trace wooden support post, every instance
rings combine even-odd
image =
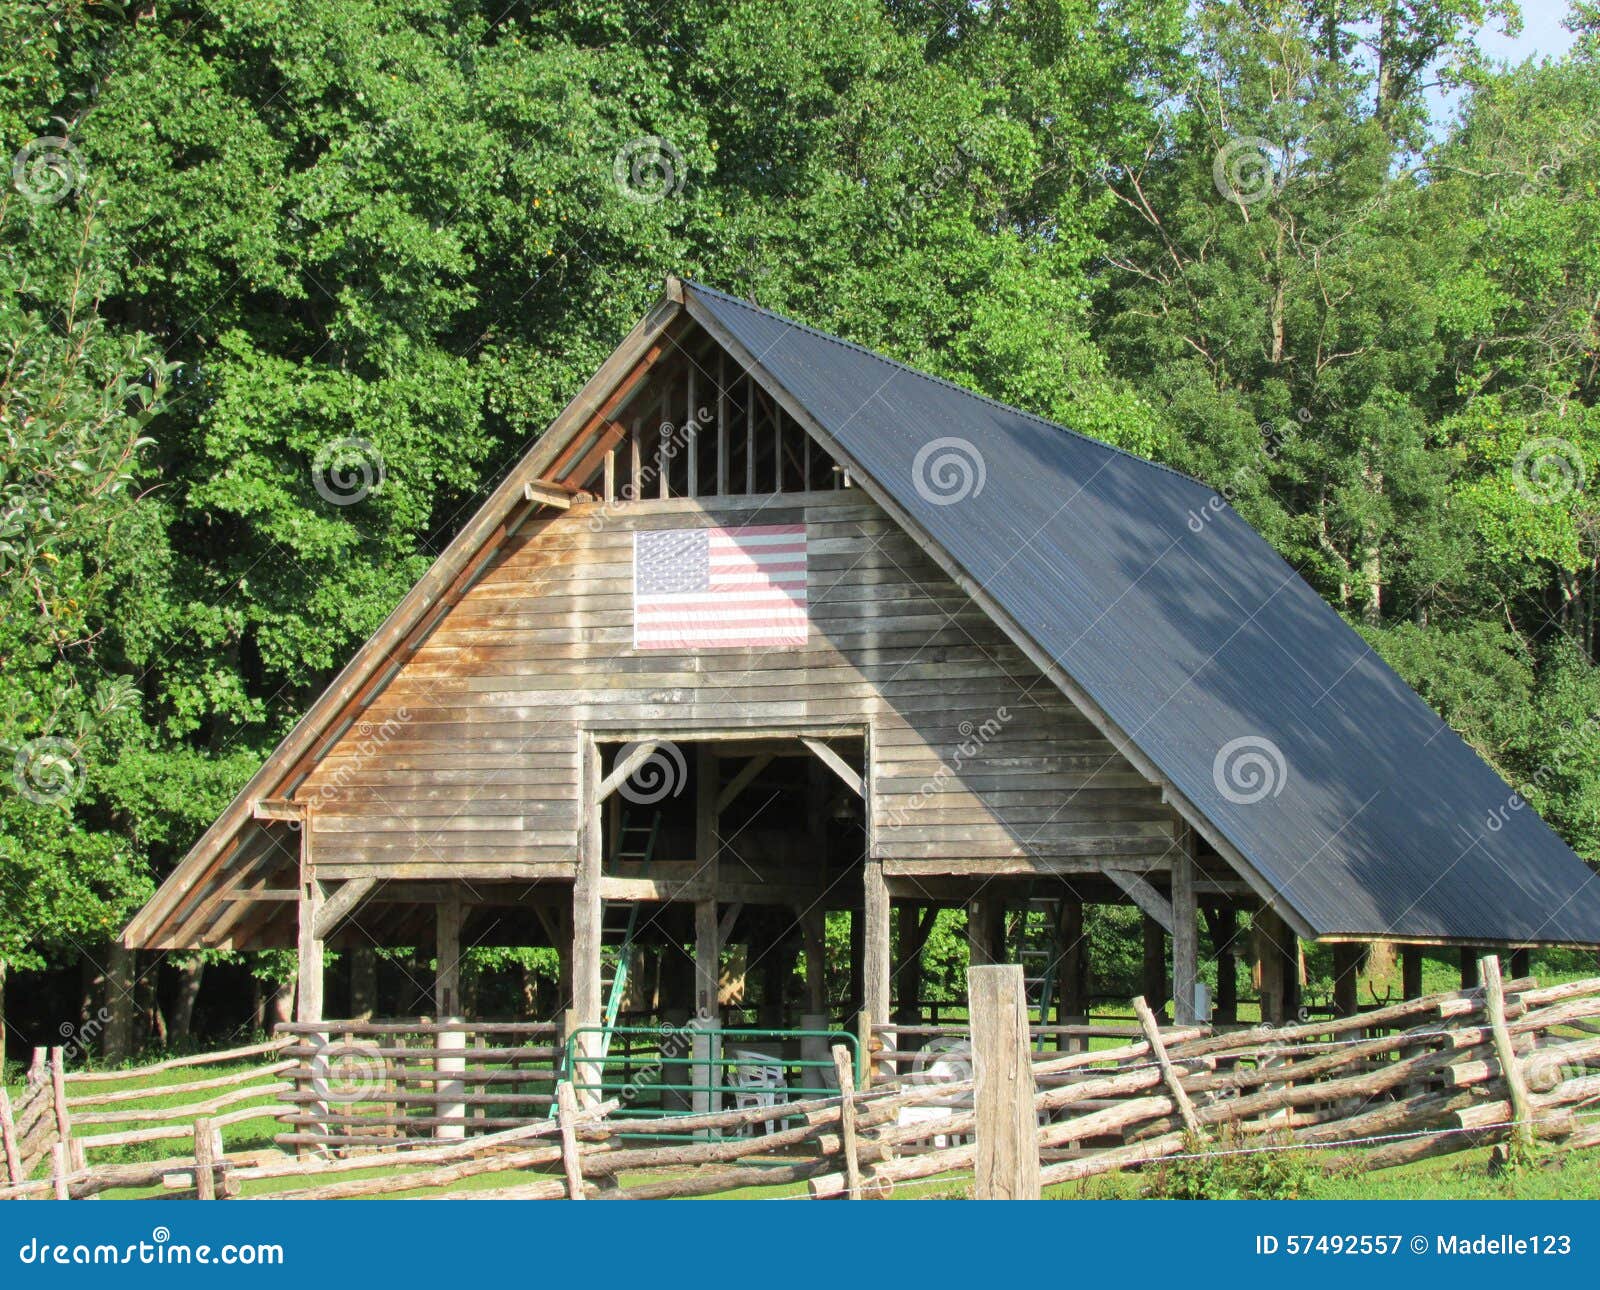
[[[0,1087],[0,1147],[3,1151],[7,1183],[13,1185],[25,1181],[18,1147],[13,1109],[8,1093]]]
[[[918,1006],[921,989],[921,959],[925,933],[918,902],[904,899],[895,908],[897,927],[897,960],[894,965],[894,1020],[898,1025],[913,1026],[918,1024],[920,1016]]]
[[[861,1040],[864,1059],[869,1063],[864,1068],[863,1086],[870,1086],[872,1076],[870,1061],[873,1024],[888,1023],[891,986],[890,938],[891,902],[881,862],[869,858],[863,865],[864,898],[863,903],[864,936],[863,957],[863,1000],[861,1012]]]
[[[1480,983],[1479,966],[1481,951],[1475,947],[1462,947],[1459,951],[1460,974],[1461,988],[1466,989],[1476,988]]]
[[[857,1137],[855,1094],[853,1065],[848,1047],[841,1044],[833,1046],[832,1053],[841,1098],[840,1119],[841,1143],[844,1157],[848,1199],[857,1200],[862,1199],[861,1178]]]
[[[1401,950],[1403,997],[1408,1000],[1419,998],[1423,992],[1423,947],[1412,945],[1405,945]]]
[[[1237,913],[1232,907],[1220,907],[1212,911],[1208,919],[1214,948],[1217,974],[1217,988],[1213,1018],[1220,1024],[1235,1024],[1238,1017],[1238,982],[1236,941],[1237,933]]]
[[[193,1142],[195,1158],[195,1174],[196,1198],[202,1200],[213,1200],[217,1199],[216,1182],[216,1163],[211,1122],[209,1118],[202,1117],[195,1120],[193,1127]]]
[[[1173,859],[1171,882],[1171,901],[1173,909],[1172,954],[1173,1017],[1178,1025],[1191,1024],[1197,1020],[1196,991],[1199,983],[1198,946],[1198,912],[1195,893],[1195,836],[1192,829],[1184,827],[1180,845]]]
[[[51,1047],[49,1053],[53,1111],[57,1135],[62,1143],[71,1142],[71,1127],[67,1104],[65,1088],[64,1053],[62,1047]]]
[[[312,818],[308,809],[302,812],[300,835],[296,1010],[295,1015],[298,1022],[314,1022],[323,1020],[324,996],[324,942],[315,932],[323,900],[323,888],[315,873],[311,840]]]
[[[1260,1002],[1262,1021],[1280,1025],[1296,1015],[1298,1008],[1298,939],[1285,921],[1270,908],[1262,907],[1253,916],[1256,965],[1254,976]]]
[[[803,910],[800,914],[806,957],[806,985],[808,1010],[811,1015],[827,1017],[825,911],[818,905]]]
[[[1160,1033],[1157,1021],[1147,1001],[1141,997],[1134,1000],[1134,1007],[1147,1043],[1159,1067],[1163,1080],[1189,1135],[1197,1140],[1201,1135],[1200,1125],[1193,1105],[1170,1058]]]
[[[1490,1023],[1497,1059],[1507,1086],[1513,1121],[1512,1140],[1526,1150],[1534,1146],[1535,1131],[1533,1109],[1521,1065],[1516,1056],[1506,1016],[1502,979],[1498,957],[1486,954],[1479,963],[1479,973],[1484,989],[1486,1009]]]
[[[460,978],[462,907],[459,894],[453,890],[435,909],[436,935],[436,963],[434,1001],[436,1015],[440,1021],[458,1016],[461,1011]]]
[[[720,1099],[711,1089],[718,1081],[718,1052],[720,961],[723,939],[718,917],[719,855],[718,803],[720,796],[720,769],[715,749],[708,742],[697,745],[695,780],[695,859],[697,872],[709,892],[709,898],[695,902],[695,989],[694,1084],[707,1087],[693,1094],[692,1105],[696,1112],[706,1112],[720,1104]]]
[[[1059,906],[1055,937],[1055,948],[1057,956],[1057,996],[1055,1021],[1057,1025],[1087,1025],[1089,1009],[1088,950],[1083,904],[1076,901],[1062,901]],[[1087,1042],[1060,1035],[1056,1044],[1059,1051],[1074,1052],[1086,1050]]]
[[[566,1182],[568,1199],[577,1200],[585,1199],[580,1148],[576,1127],[579,1111],[576,1095],[570,1082],[563,1080],[556,1087],[562,1164]]]
[[[580,811],[577,865],[573,890],[571,961],[573,1022],[586,1031],[577,1039],[575,1068],[568,1077],[580,1086],[601,1084],[602,1070],[593,1062],[600,1052],[600,1036],[586,1029],[601,1026],[603,1014],[601,967],[602,911],[600,888],[603,826],[602,805],[597,794],[602,781],[600,749],[592,736],[584,737],[579,778]],[[584,1093],[585,1104],[598,1098],[596,1094]]]
[[[1037,1122],[1034,1106],[1034,1086],[1029,1046],[1029,1018],[1023,970],[1019,964],[969,967],[969,1009],[972,1031],[976,1143],[974,1193],[977,1199],[1039,1199],[1041,1186]]]
[[[1335,943],[1333,947],[1334,1003],[1336,1013],[1341,1016],[1354,1016],[1359,1008],[1358,978],[1362,960],[1362,946],[1352,943]]]
[[[1156,999],[1163,1010],[1168,997],[1165,932],[1160,923],[1147,914],[1142,917],[1142,992],[1147,999]]]
[[[69,1169],[67,1145],[63,1140],[51,1144],[50,1150],[52,1187],[54,1199],[67,1201],[70,1197],[68,1182]]]
[[[1512,979],[1522,979],[1531,975],[1531,956],[1529,948],[1516,949],[1511,952],[1509,969]]]
[[[717,1073],[716,1033],[720,1016],[718,996],[721,941],[719,935],[717,902],[712,899],[695,902],[696,951],[695,956],[695,1009],[693,1046],[694,1072],[692,1083],[698,1086],[692,1097],[691,1106],[695,1114],[709,1113],[719,1102],[713,1090]]]

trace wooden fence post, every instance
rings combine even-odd
[[[576,1095],[570,1080],[562,1080],[557,1085],[557,1101],[562,1163],[566,1181],[568,1199],[585,1200],[580,1149],[576,1131],[576,1122],[579,1110]]]
[[[1521,1147],[1531,1149],[1534,1143],[1533,1111],[1522,1068],[1516,1056],[1506,1018],[1503,986],[1498,956],[1486,954],[1477,965],[1485,996],[1485,1001],[1497,1057],[1507,1085],[1514,1123],[1512,1130],[1513,1141]]]
[[[16,1184],[24,1181],[16,1135],[16,1129],[12,1106],[8,1095],[4,1089],[0,1087],[0,1146],[2,1144],[8,1184]]]
[[[66,1200],[70,1198],[67,1178],[69,1169],[65,1142],[57,1141],[50,1146],[51,1168],[51,1176],[54,1198],[58,1200]]]
[[[1184,1123],[1186,1132],[1197,1140],[1201,1137],[1201,1129],[1194,1107],[1168,1054],[1153,1013],[1143,996],[1134,999],[1133,1004],[1151,1052],[1159,1067],[1164,1082]]]
[[[832,1052],[841,1098],[840,1121],[841,1146],[844,1159],[848,1200],[858,1200],[862,1198],[861,1178],[857,1137],[857,1123],[853,1066],[847,1045],[839,1044],[833,1047]]]
[[[969,1005],[972,1033],[976,1143],[974,1196],[979,1199],[1039,1199],[1041,1191],[1038,1128],[1034,1105],[1034,1084],[1029,1048],[1028,1007],[1021,965],[994,965],[968,968]]]
[[[211,1123],[208,1117],[196,1118],[193,1127],[193,1142],[195,1157],[195,1182],[197,1200],[216,1200],[216,1165]]]

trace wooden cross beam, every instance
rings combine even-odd
[[[848,765],[841,756],[828,745],[820,740],[803,736],[801,742],[855,792],[857,796],[864,797],[864,785],[863,776]]]
[[[596,802],[603,802],[627,781],[635,771],[655,753],[660,746],[658,742],[647,741],[636,745],[630,753],[614,766],[613,770],[599,785],[596,795]]]
[[[1173,930],[1175,922],[1173,907],[1170,901],[1152,886],[1140,873],[1108,866],[1104,870],[1105,874],[1132,899],[1137,906],[1170,934]]]
[[[316,913],[313,924],[314,935],[319,939],[326,939],[339,924],[376,885],[376,878],[357,878],[345,881],[334,894],[323,901]]]
[[[524,499],[531,502],[564,510],[570,508],[574,500],[574,493],[566,488],[543,480],[537,480],[524,483]]]
[[[774,754],[760,754],[750,759],[740,770],[719,795],[715,804],[715,811],[719,816],[749,785],[762,770],[774,760]]]

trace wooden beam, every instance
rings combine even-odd
[[[1198,914],[1195,887],[1196,865],[1194,855],[1196,836],[1191,828],[1182,824],[1171,876],[1173,1017],[1177,1025],[1193,1024],[1198,1018],[1195,997],[1199,979]]]
[[[1333,946],[1333,995],[1335,1012],[1341,1016],[1351,1016],[1357,1012],[1359,1004],[1358,979],[1362,956],[1360,945],[1339,942]]]
[[[301,818],[301,808],[299,804],[290,799],[278,798],[261,798],[254,801],[252,808],[252,818],[257,821],[298,822]]]
[[[1423,990],[1423,956],[1420,946],[1407,944],[1401,948],[1402,974],[1402,992],[1405,999],[1413,999],[1421,997]]]
[[[862,1013],[861,1022],[863,1053],[870,1053],[871,1025],[888,1023],[891,988],[890,922],[891,903],[881,863],[870,858],[863,863],[863,904]],[[870,1083],[870,1066],[863,1080],[864,1087]]]
[[[1147,915],[1170,934],[1174,926],[1175,918],[1172,903],[1149,883],[1142,874],[1126,869],[1103,865],[1103,872]]]
[[[863,776],[848,765],[841,756],[829,746],[821,741],[810,737],[803,737],[801,742],[826,765],[859,797],[864,796],[864,787]]]
[[[435,906],[436,932],[436,961],[434,1003],[438,1018],[458,1016],[461,1011],[460,980],[462,909],[460,898],[456,897]]]
[[[524,484],[524,499],[535,504],[565,510],[570,508],[576,495],[574,490],[543,480],[530,480]]]
[[[291,902],[299,900],[300,892],[295,888],[254,888],[225,893],[220,899],[227,903],[247,903],[259,901],[274,902]]]
[[[727,945],[733,929],[744,907],[742,902],[733,902],[723,911],[717,930],[719,950]]]
[[[722,790],[715,801],[715,812],[719,817],[749,785],[774,759],[775,755],[768,753],[752,757]]]
[[[314,936],[324,940],[336,929],[339,924],[376,885],[377,879],[368,877],[346,880],[322,905],[317,914],[314,926]]]
[[[600,749],[592,735],[583,736],[579,781],[579,822],[577,868],[573,890],[571,971],[573,980],[572,1009],[577,1027],[598,1027],[602,1022],[601,938],[602,906],[600,891],[602,831],[602,810],[596,794],[602,779]],[[588,1033],[580,1036],[581,1056],[598,1057],[598,1034]],[[583,1066],[580,1082],[598,1083],[596,1066]],[[594,1100],[593,1095],[585,1092],[585,1102]]]
[[[315,929],[322,902],[322,887],[316,875],[311,850],[310,814],[308,810],[300,832],[297,964],[296,1019],[300,1022],[318,1022],[322,1020],[324,997],[324,944]]]
[[[975,1125],[974,1196],[978,1199],[1040,1199],[1039,1133],[1034,1102],[1034,1084],[1029,1046],[1028,1005],[1022,967],[1016,964],[968,968],[969,1012],[972,1034]]]
[[[651,757],[660,745],[656,742],[644,742],[635,746],[623,760],[619,761],[600,784],[596,796],[598,802],[603,802],[607,799],[630,778],[634,771]]]
[[[1507,1087],[1513,1118],[1512,1135],[1514,1142],[1526,1151],[1534,1146],[1534,1114],[1522,1067],[1515,1052],[1507,1020],[1501,972],[1498,957],[1491,954],[1480,959],[1479,970],[1497,1060]]]
[[[1168,1054],[1155,1017],[1146,999],[1141,996],[1133,1001],[1135,1010],[1151,1054],[1156,1060],[1168,1092],[1179,1112],[1187,1133],[1197,1140],[1201,1135],[1200,1124],[1194,1107]]]

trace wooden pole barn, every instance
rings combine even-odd
[[[1494,814],[1511,794],[1206,486],[705,288],[670,279],[662,295],[135,918],[124,939],[135,948],[298,946],[298,1022],[327,1022],[324,948],[435,946],[432,1017],[463,1013],[461,953],[478,944],[552,946],[561,957],[560,1000],[547,1011],[591,1058],[606,1050],[612,1016],[748,1026],[728,964],[741,955],[743,983],[766,982],[766,1029],[846,1033],[881,1048],[886,1027],[921,1023],[919,957],[937,911],[966,910],[972,964],[1023,961],[1036,1025],[1083,1023],[1095,993],[1084,910],[1131,905],[1144,920],[1145,993],[1183,1024],[1204,1008],[1209,960],[1226,968],[1210,994],[1233,1019],[1235,959],[1249,959],[1265,1019],[1284,1021],[1299,1007],[1304,940],[1403,943],[1408,991],[1421,991],[1416,946],[1508,946],[1600,942],[1600,916],[1583,867],[1526,808]],[[716,1099],[715,1041],[702,1034],[680,1061],[700,1109]],[[849,914],[853,961],[827,960],[826,914]],[[1356,1008],[1359,958],[1340,950],[1337,1006]],[[828,1037],[808,1038],[831,1066]]]

